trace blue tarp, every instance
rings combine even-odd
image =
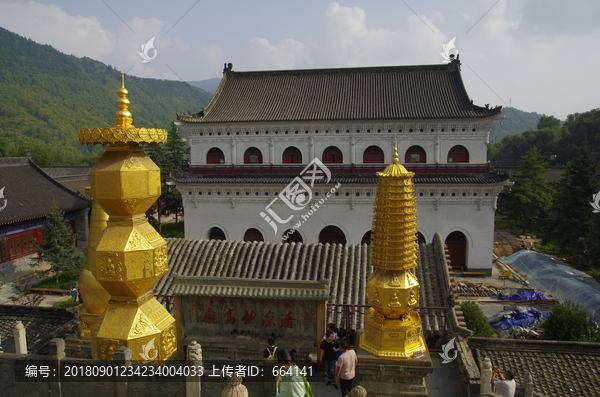
[[[547,300],[543,293],[536,291],[523,291],[517,294],[509,295],[499,294],[497,299],[504,300]]]
[[[497,328],[508,329],[512,327],[519,327],[530,328],[537,324],[540,320],[548,317],[549,313],[547,312],[542,312],[536,309],[526,309],[524,310],[516,310],[503,312],[491,319],[492,323],[491,322],[492,327]]]
[[[546,292],[562,302],[568,300],[581,303],[594,317],[596,322],[600,323],[600,285],[590,276],[567,265],[555,257],[528,250],[522,250],[502,259],[505,263],[509,264],[512,268],[528,275],[528,279],[535,288]]]

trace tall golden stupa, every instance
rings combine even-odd
[[[97,144],[108,145],[105,152],[92,169],[90,174],[91,194],[94,200],[108,216],[105,227],[94,241],[90,241],[89,258],[86,268],[93,276],[82,277],[82,288],[89,291],[90,301],[85,305],[92,315],[87,317],[91,323],[89,328],[92,345],[92,354],[95,359],[112,360],[116,349],[124,345],[132,350],[132,359],[154,364],[162,363],[176,351],[176,339],[175,320],[153,295],[152,288],[168,270],[166,242],[147,221],[145,213],[161,194],[160,169],[145,153],[141,145],[167,143],[167,130],[136,128],[132,123],[132,116],[128,109],[130,104],[122,75],[114,127],[79,130],[80,144]],[[110,295],[108,306],[104,301]],[[99,317],[91,319],[95,313]]]
[[[372,307],[366,312],[364,332],[360,338],[360,348],[379,357],[398,358],[408,358],[425,349],[420,317],[414,310],[419,300],[419,282],[409,269],[417,267],[417,225],[416,206],[412,178],[415,174],[407,171],[399,162],[397,148],[395,148],[393,162],[382,172],[376,173],[379,177],[377,194],[375,204],[371,240],[371,265],[376,269],[369,277],[366,289],[367,300]]]

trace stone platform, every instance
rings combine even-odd
[[[355,350],[358,356],[357,380],[356,384],[363,386],[368,392],[369,397],[397,396],[424,397],[428,397],[427,389],[425,385],[424,378],[429,374],[433,372],[433,363],[428,351],[414,358],[408,359],[397,359],[381,358],[373,355],[363,350],[356,348]]]

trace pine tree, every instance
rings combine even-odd
[[[182,136],[176,124],[171,122],[171,128],[169,132],[166,148],[166,156],[170,166],[168,179],[163,180],[163,195],[161,198],[164,208],[175,214],[177,222],[178,215],[183,212],[183,207],[181,195],[179,191],[171,186],[165,183],[170,180],[171,174],[177,174],[187,171],[189,162],[189,146]]]
[[[540,228],[542,222],[546,217],[552,201],[550,185],[545,175],[548,165],[541,153],[536,147],[532,147],[522,158],[522,165],[520,174],[513,175],[518,178],[511,190],[511,192],[504,201],[503,208],[509,219],[515,221],[525,234],[527,231]]]
[[[577,156],[568,163],[566,172],[558,185],[550,213],[551,214],[548,232],[549,239],[557,244],[562,254],[572,256],[577,262],[581,261],[584,241],[590,230],[590,225],[593,213],[589,203],[592,197],[600,188],[596,175],[597,166],[591,155],[590,147],[585,143],[579,150]]]
[[[46,273],[52,273],[55,275],[57,284],[59,274],[68,271],[76,271],[83,268],[84,264],[82,255],[76,255],[76,249],[75,245],[77,236],[72,230],[64,216],[65,214],[54,202],[51,207],[51,211],[47,218],[48,223],[42,230],[42,243],[36,246],[33,250],[38,256],[30,266],[34,266],[43,261],[50,263],[50,270]]]
[[[586,263],[588,267],[595,270],[600,271],[600,213],[592,213],[591,216],[590,229],[586,238],[585,243],[585,251]],[[590,210],[591,213],[591,207]]]
[[[171,168],[170,172],[177,173],[188,171],[187,170],[189,162],[189,146],[183,138],[177,126],[172,121],[171,128],[168,134],[168,140],[166,146],[166,156]]]

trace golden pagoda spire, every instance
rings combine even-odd
[[[104,128],[82,129],[78,132],[80,144],[124,145],[137,146],[141,144],[165,144],[167,141],[167,131],[163,129],[149,128],[136,128],[133,124],[133,118],[131,112],[128,110],[131,104],[128,98],[128,90],[125,88],[124,75],[121,75],[121,86],[117,93],[119,97],[116,102],[116,105],[119,110],[115,113],[115,125],[110,128]]]
[[[97,281],[110,296],[108,306],[90,326],[90,332],[93,358],[112,361],[116,349],[124,345],[132,350],[132,359],[154,364],[162,363],[171,356],[176,349],[175,320],[153,295],[152,288],[168,272],[167,243],[146,220],[145,213],[161,194],[160,168],[145,154],[141,144],[167,143],[167,130],[138,128],[132,125],[133,118],[128,109],[130,104],[122,75],[118,96],[114,127],[79,130],[80,143],[108,145],[103,155],[93,167],[90,174],[91,194],[94,200],[109,217],[99,237],[90,246],[91,265],[89,269]],[[150,355],[143,347],[154,346]]]
[[[396,357],[405,358],[412,357],[414,353],[425,349],[419,314],[413,310],[418,301],[419,291],[418,279],[408,270],[417,266],[417,217],[412,178],[415,174],[407,171],[399,162],[397,147],[394,147],[394,155],[392,163],[382,172],[377,173],[379,180],[375,204],[371,240],[371,264],[375,269],[369,278],[366,288],[367,301],[373,306],[366,312],[365,330],[360,339],[360,348],[380,357]]]
[[[118,110],[115,115],[115,127],[128,128],[134,127],[132,124],[133,120],[132,115],[128,109],[130,105],[130,102],[128,98],[128,91],[125,87],[125,77],[123,73],[121,76],[121,88],[117,91],[119,98],[116,103]]]

